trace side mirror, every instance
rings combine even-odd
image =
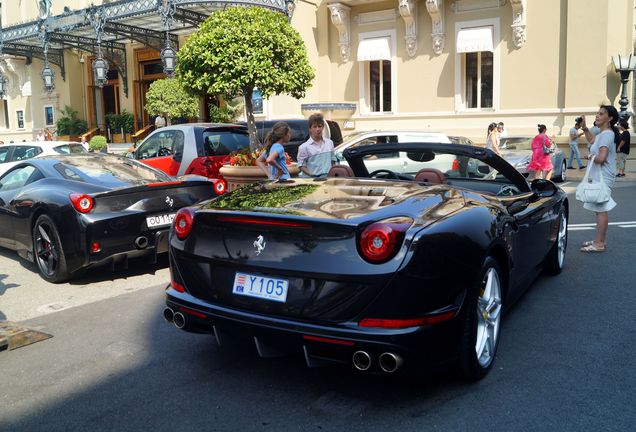
[[[512,215],[514,215],[524,210],[528,207],[529,203],[527,200],[519,200],[511,203],[507,208],[508,212]]]
[[[537,197],[542,198],[546,198],[554,196],[557,193],[558,189],[557,187],[552,181],[544,179],[536,179],[531,182],[530,186],[532,191]]]

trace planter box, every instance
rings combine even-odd
[[[78,142],[81,140],[80,139],[79,135],[58,135],[56,139],[58,141],[74,141]]]
[[[115,143],[124,143],[126,142],[125,138],[126,136],[125,134],[115,133],[111,135],[112,139],[112,142]]]
[[[220,169],[220,173],[228,184],[228,191],[232,191],[237,188],[247,184],[255,183],[267,179],[267,177],[258,166],[237,166],[223,165]],[[298,165],[294,163],[287,166],[291,176],[294,177],[298,175],[299,171]]]

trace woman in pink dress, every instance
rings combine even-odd
[[[535,136],[531,144],[532,152],[532,158],[530,163],[528,166],[528,170],[534,171],[534,175],[533,179],[543,178],[547,179],[551,179],[553,170],[553,165],[551,159],[551,154],[546,154],[544,151],[544,145],[549,148],[551,144],[550,140],[545,133],[547,129],[545,125],[539,123],[538,128],[539,134]]]

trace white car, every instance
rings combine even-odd
[[[6,144],[0,145],[0,175],[4,174],[8,170],[22,161],[27,159],[49,155],[83,153],[87,153],[86,149],[79,142],[57,141],[35,141],[33,142],[26,142]]]
[[[334,149],[336,160],[341,164],[346,164],[343,154],[344,150],[352,146],[363,146],[381,143],[404,143],[411,142],[434,143],[452,143],[447,135],[441,133],[417,131],[379,131],[356,132],[344,137],[343,142]],[[425,167],[431,167],[436,168],[435,163],[431,162],[419,162],[409,158],[405,152],[396,152],[384,155],[376,155],[377,163],[372,160],[364,161],[367,168],[372,171],[376,165],[385,170],[388,168],[394,173],[412,175],[416,173],[421,169]]]

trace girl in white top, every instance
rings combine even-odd
[[[487,135],[486,148],[494,151],[497,155],[502,156],[499,147],[499,134],[497,128],[497,123],[489,123]]]
[[[586,126],[585,117],[582,115],[582,128],[588,141],[592,142],[588,158],[593,166],[588,168],[592,179],[602,175],[605,183],[611,190],[615,180],[616,152],[614,127],[618,119],[618,112],[612,105],[602,105],[596,115],[595,124],[601,132],[595,137]],[[611,197],[607,202],[598,204],[590,203],[584,203],[584,208],[596,213],[596,235],[594,240],[584,242],[581,251],[586,252],[604,252],[606,248],[606,239],[608,227],[608,212],[616,206],[616,202]]]

